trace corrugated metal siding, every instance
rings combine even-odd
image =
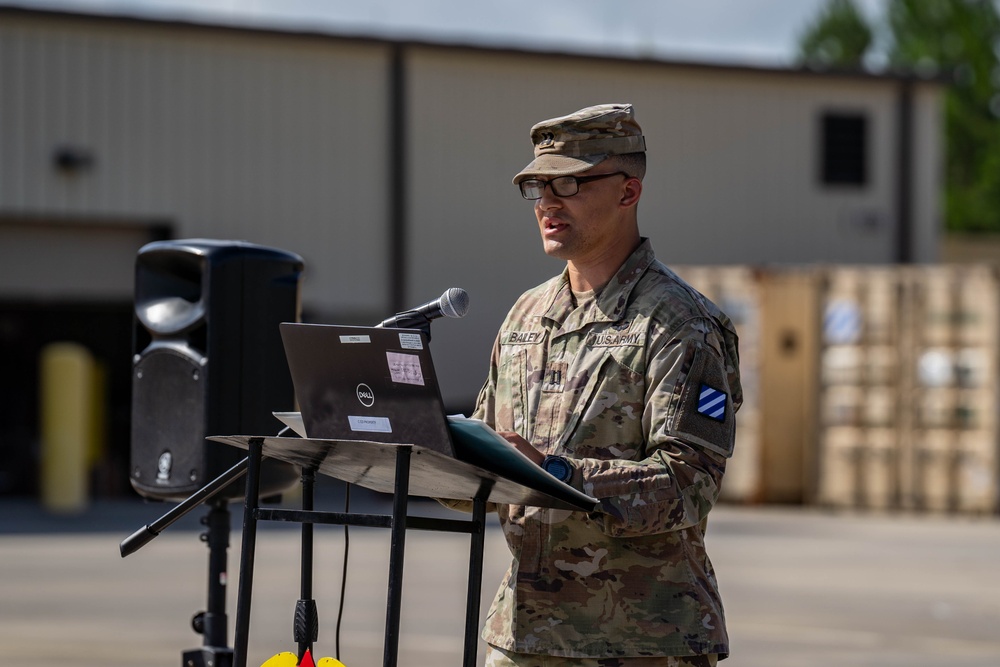
[[[386,135],[388,46],[170,27],[131,25],[5,16],[0,38],[0,212],[113,218],[154,217],[175,221],[175,235],[244,239],[301,253],[308,263],[303,295],[308,307],[327,312],[350,310],[382,314],[388,308],[387,209],[384,193],[388,148]],[[72,176],[56,172],[51,163],[53,150],[62,144],[87,148],[96,156],[93,170]]]

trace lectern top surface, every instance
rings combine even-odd
[[[544,487],[534,483],[522,484],[476,466],[419,446],[412,446],[409,485],[409,495],[433,498],[465,500],[479,497],[491,502],[593,512],[598,501],[552,478]],[[339,441],[299,438],[263,437],[263,455],[304,467],[317,469],[322,474],[380,492],[393,493],[395,489],[396,455],[398,448],[411,445],[392,445],[368,441]],[[254,436],[213,436],[211,440],[246,449]]]

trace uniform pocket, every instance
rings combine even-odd
[[[496,430],[509,430],[524,435],[527,422],[527,405],[528,401],[527,382],[526,353],[523,348],[503,348],[497,381],[495,426]]]
[[[644,439],[642,422],[645,388],[644,377],[622,363],[609,350],[604,356],[574,401],[578,408],[570,418],[567,430],[566,446],[576,458],[593,458],[603,460],[634,460],[642,453]]]

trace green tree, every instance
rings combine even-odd
[[[889,66],[922,75],[938,75],[950,78],[951,83],[945,96],[945,219],[948,230],[1000,232],[1000,65],[997,54],[1000,50],[1000,21],[995,0],[887,0],[884,20],[876,24],[875,29],[886,36],[885,58]],[[799,58],[807,64],[830,67],[860,67],[873,49],[873,28],[866,24],[850,0],[830,0],[800,39]]]
[[[835,68],[862,68],[863,59],[873,40],[872,29],[851,0],[830,0],[814,21],[806,27],[799,41],[799,60],[812,67]]]
[[[1000,70],[996,50],[1000,43],[1000,18],[993,0],[889,0],[887,19],[892,41],[888,55],[890,64],[928,72],[951,73],[952,83],[945,98],[946,164],[945,216],[948,229],[967,231],[1000,231]]]

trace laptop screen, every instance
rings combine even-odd
[[[280,328],[286,355],[306,433],[312,439],[357,440],[416,445],[454,456],[438,385],[426,337],[420,330],[291,323],[281,323]]]

